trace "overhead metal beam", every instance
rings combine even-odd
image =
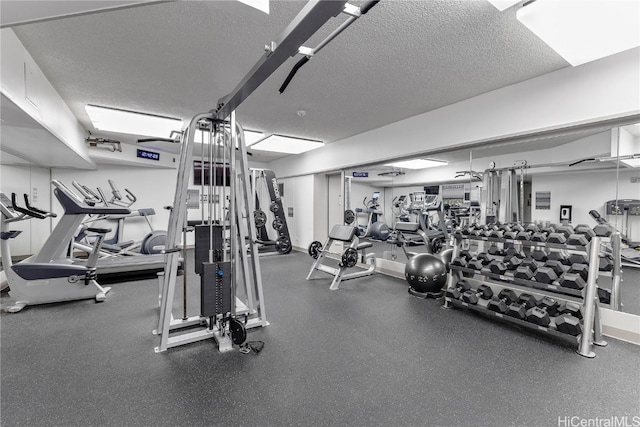
[[[66,18],[73,16],[79,16],[134,7],[144,6],[157,3],[163,3],[176,0],[93,0],[89,1],[5,1],[2,5],[2,13],[0,16],[0,28],[4,28],[33,23]]]
[[[218,105],[212,112],[216,118],[222,120],[226,118],[277,69],[289,58],[298,53],[298,48],[329,20],[342,12],[347,1],[338,0],[310,0],[283,32],[277,41],[265,46],[265,53],[231,93],[219,100]]]

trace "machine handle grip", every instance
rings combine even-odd
[[[114,182],[110,179],[109,178],[108,182],[112,190],[112,193],[115,199],[118,200],[122,200],[122,196],[119,190]]]
[[[27,208],[27,209],[32,211],[37,212],[48,217],[57,217],[57,214],[34,207],[30,205],[28,196],[25,192],[24,197],[25,204]]]
[[[84,185],[82,185],[82,188],[91,196],[98,201],[103,201],[103,200],[99,195],[94,192],[88,187]]]
[[[125,188],[125,190],[128,194],[127,197],[130,201],[130,205],[131,205],[137,201],[137,197],[128,189]]]
[[[138,143],[151,142],[165,142],[176,143],[178,142],[174,139],[170,138],[163,138],[157,137],[159,138],[142,138],[137,140]]]
[[[14,210],[23,214],[29,216],[40,219],[42,219],[46,218],[46,216],[38,212],[32,210],[26,209],[17,205],[16,194],[12,192],[11,200]]]
[[[361,14],[365,14],[378,3],[379,3],[380,0],[370,0],[370,1],[364,4],[360,9]]]
[[[279,89],[279,93],[282,94],[285,90],[299,69],[308,62],[310,58],[308,56],[304,56],[302,59],[295,64],[283,83]]]
[[[168,249],[164,249],[162,252],[162,253],[167,254],[171,253],[180,252],[182,251],[182,248],[176,247],[177,248]]]

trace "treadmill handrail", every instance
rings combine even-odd
[[[99,214],[130,214],[131,212],[128,208],[113,206],[92,206],[88,204],[74,192],[61,182],[57,180],[52,180],[52,184],[55,186],[54,193],[63,207],[66,214],[84,214],[88,215]]]

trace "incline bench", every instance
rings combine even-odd
[[[357,228],[350,225],[335,225],[330,232],[327,240],[321,248],[319,252],[319,256],[315,260],[305,280],[310,280],[312,275],[316,270],[325,272],[334,276],[330,289],[335,290],[339,289],[340,281],[372,275],[375,271],[375,253],[366,254],[366,249],[374,245],[369,242],[364,242],[360,243],[357,233]],[[322,263],[325,258],[329,253],[329,249],[334,241],[348,243],[348,247],[344,249],[338,268],[332,267]],[[368,269],[345,274],[346,269],[355,266],[358,261],[358,251],[361,251],[361,262],[369,264]]]

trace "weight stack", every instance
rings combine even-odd
[[[231,283],[230,276],[231,262],[205,262],[201,264],[202,268],[201,281],[201,316],[206,317],[214,317],[220,314],[224,314],[231,311]]]
[[[214,263],[222,260],[223,248],[223,226],[219,225],[197,225],[195,228],[195,272],[201,276],[203,273],[202,263],[209,262],[210,238],[211,234],[213,237],[213,246],[211,249],[216,253],[220,254],[220,259],[213,259]]]

